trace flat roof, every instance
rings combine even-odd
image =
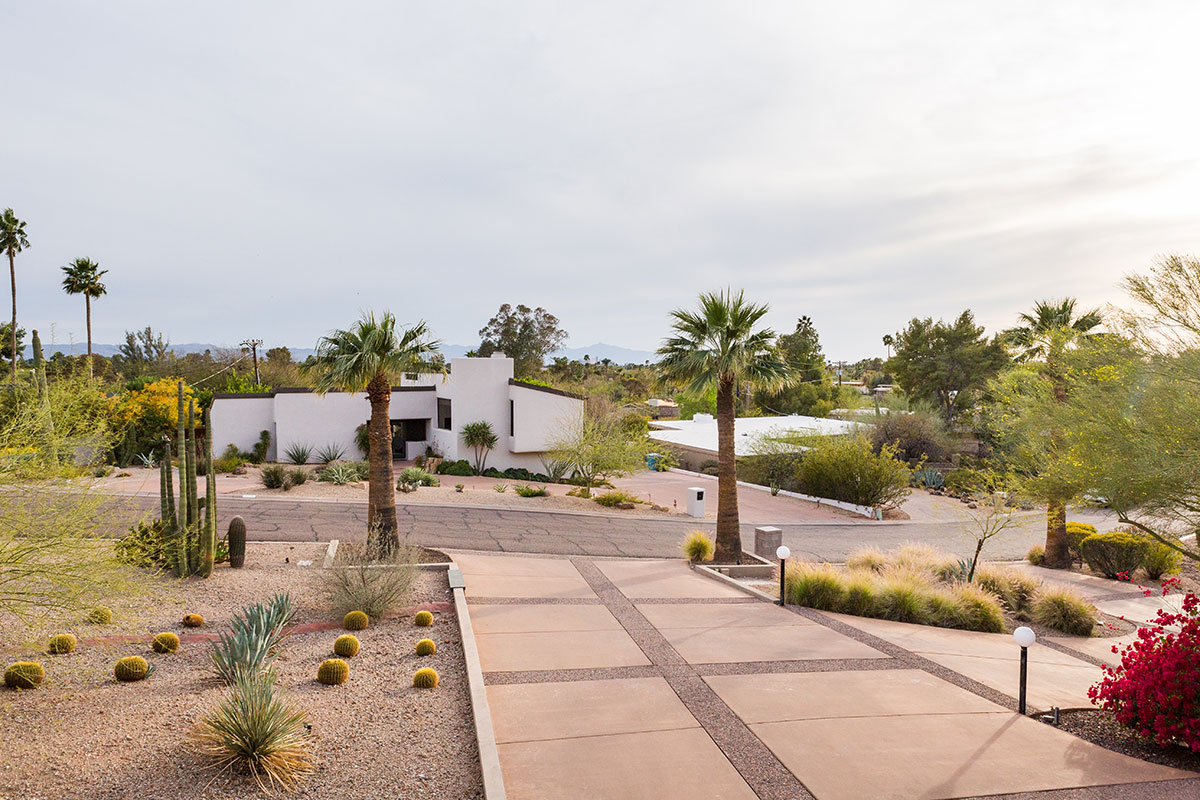
[[[861,423],[825,418],[791,415],[792,416],[747,417],[736,419],[734,431],[736,456],[754,455],[751,446],[761,435],[796,431],[812,435],[837,435],[850,433],[861,427]],[[651,420],[649,436],[654,440],[683,447],[716,453],[718,448],[716,419],[711,417],[703,416],[698,420]]]

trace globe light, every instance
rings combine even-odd
[[[777,559],[784,560],[790,557],[790,549],[786,545],[782,545],[777,548],[776,553]]]
[[[1022,647],[1028,647],[1034,644],[1036,637],[1035,633],[1030,627],[1022,626],[1016,629],[1013,633],[1013,637],[1016,643]]]

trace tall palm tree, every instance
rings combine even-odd
[[[15,255],[30,246],[25,231],[25,222],[16,218],[12,208],[8,208],[0,216],[0,249],[7,253],[10,264],[10,271],[12,306],[11,337],[12,354],[11,371],[11,379],[15,384],[16,376],[16,367],[18,356],[16,334],[17,328],[16,297],[15,264]]]
[[[1096,334],[1103,320],[1100,311],[1096,309],[1076,314],[1077,301],[1072,297],[1059,300],[1038,301],[1031,313],[1021,313],[1018,325],[1005,331],[1003,335],[1014,352],[1014,359],[1019,362],[1039,362],[1042,375],[1051,382],[1055,400],[1061,403],[1067,400],[1067,382],[1062,370],[1062,355],[1084,338]],[[1055,568],[1068,568],[1071,563],[1066,532],[1066,497],[1048,496],[1047,501],[1047,521],[1044,566]],[[1052,447],[1059,437],[1055,431],[1050,431],[1049,440]]]
[[[718,503],[716,560],[721,563],[741,563],[741,546],[737,496],[734,427],[736,394],[740,384],[748,383],[764,391],[779,391],[791,381],[790,368],[774,347],[775,333],[769,329],[754,329],[769,309],[767,305],[748,302],[740,290],[736,295],[728,290],[699,295],[699,309],[692,311],[678,309],[671,312],[673,336],[667,338],[657,352],[661,356],[660,365],[666,380],[689,384],[696,392],[716,387],[718,439]]]
[[[91,300],[106,294],[106,286],[99,280],[108,270],[100,270],[97,263],[88,258],[77,258],[67,266],[61,267],[64,273],[63,288],[68,295],[82,294],[85,298],[88,371],[89,379],[92,375],[93,365],[91,311]]]
[[[315,389],[322,394],[331,391],[366,392],[371,409],[368,431],[369,494],[368,499],[369,548],[377,555],[387,555],[399,546],[392,461],[392,434],[389,413],[392,381],[407,373],[430,371],[432,358],[437,354],[440,342],[428,338],[428,329],[424,321],[403,330],[397,330],[395,316],[385,311],[379,318],[368,312],[350,329],[333,331],[318,341],[314,362],[307,368],[316,378]]]

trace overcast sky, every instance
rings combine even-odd
[[[667,313],[704,290],[732,286],[772,305],[770,323],[783,333],[804,313],[813,317],[831,359],[883,354],[879,338],[915,316],[953,317],[968,306],[991,330],[1005,326],[1038,298],[1073,294],[1089,305],[1121,300],[1119,277],[1168,251],[1200,252],[1199,4],[1192,2],[722,2],[408,2],[144,3],[0,0],[5,79],[0,202],[27,221],[32,248],[17,258],[19,320],[59,342],[83,340],[83,301],[62,294],[60,266],[85,255],[106,267],[109,294],[94,305],[94,338],[109,343],[148,323],[178,342],[233,344],[246,337],[306,348],[365,309],[392,309],[403,322],[424,318],[447,343],[471,344],[501,302],[542,305],[560,317],[573,346],[608,343],[653,350],[666,331]]]

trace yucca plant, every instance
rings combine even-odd
[[[273,674],[243,675],[234,683],[226,696],[194,729],[191,738],[197,752],[221,770],[239,767],[248,771],[265,792],[276,786],[286,791],[294,790],[304,778],[315,771],[312,741],[306,728],[307,714],[292,702],[276,693]]]
[[[306,443],[299,442],[289,445],[285,450],[285,456],[290,463],[297,465],[303,465],[308,463],[312,452],[312,446]]]
[[[345,453],[345,449],[341,446],[335,443],[331,443],[324,446],[317,451],[317,461],[323,464],[328,464],[342,459]]]

